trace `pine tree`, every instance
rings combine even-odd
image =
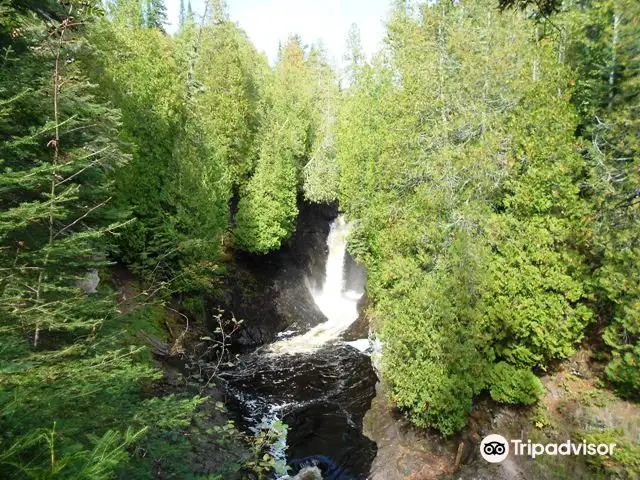
[[[94,52],[86,37],[86,29],[102,11],[97,4],[86,2],[44,11],[40,5],[37,15],[24,6],[18,9],[9,4],[0,22],[0,38],[10,46],[3,55],[0,76],[0,171],[0,201],[3,207],[0,217],[0,329],[0,477],[5,478],[80,478],[111,479],[117,474],[146,435],[158,436],[189,424],[201,397],[180,400],[171,396],[145,399],[149,384],[163,375],[153,366],[147,352],[121,330],[130,319],[117,315],[114,298],[105,282],[94,282],[104,275],[114,249],[113,236],[118,235],[130,212],[116,204],[113,180],[128,159],[120,142],[119,114],[98,99],[98,89],[85,78]],[[145,443],[146,456],[154,462],[159,460],[150,445]]]
[[[191,1],[189,0],[187,4],[186,21],[187,22],[193,22],[196,20],[195,19],[191,4]]]
[[[637,35],[640,24],[640,8],[636,2],[614,2],[610,19],[613,30],[610,42],[613,53],[610,69],[607,111],[598,116],[592,144],[597,147],[593,153],[600,182],[604,206],[598,232],[598,248],[604,246],[603,263],[597,272],[599,286],[605,294],[607,307],[612,306],[613,318],[604,333],[604,340],[612,350],[612,360],[607,368],[607,374],[619,387],[623,394],[631,397],[640,393],[640,375],[637,368],[640,363],[640,317],[638,313],[640,290],[638,267],[640,263],[640,178],[638,164],[640,153],[640,114],[637,109],[640,96],[640,40]],[[605,165],[605,173],[600,169]]]
[[[357,24],[353,23],[349,28],[347,40],[347,51],[344,58],[347,64],[346,70],[347,74],[347,81],[350,83],[354,83],[366,60],[363,52],[360,35],[360,31]]]
[[[194,69],[194,77],[200,87],[196,95],[199,118],[215,153],[227,167],[230,181],[236,188],[244,184],[255,166],[257,151],[256,138],[260,120],[260,101],[262,94],[262,78],[267,75],[268,65],[251,44],[245,33],[230,21],[225,20],[227,14],[223,11],[218,13],[214,13],[215,21],[206,25],[202,31],[199,53]]]
[[[4,87],[5,111],[2,117],[5,140],[1,146],[4,172],[1,182],[4,210],[0,218],[4,256],[4,278],[2,304],[5,311],[15,313],[21,319],[16,322],[24,332],[31,332],[34,347],[38,347],[40,332],[94,328],[113,305],[101,295],[81,296],[76,283],[89,272],[107,264],[105,238],[117,229],[123,214],[113,207],[112,172],[126,160],[116,141],[118,121],[117,114],[95,100],[93,89],[79,70],[72,50],[79,48],[83,38],[73,35],[78,25],[68,17],[55,28],[50,45],[54,55],[25,56],[12,62],[7,58],[1,82]],[[42,69],[42,62],[50,66],[50,71]],[[49,84],[49,71],[53,74],[53,83]],[[25,45],[33,36],[20,41]]]
[[[167,14],[164,0],[146,0],[145,15],[146,20],[145,24],[147,28],[156,28],[164,32],[164,26],[167,22]]]
[[[621,0],[612,0],[587,6],[576,5],[558,19],[569,33],[567,60],[580,73],[573,98],[581,115],[580,135],[586,140],[587,159],[590,170],[588,195],[593,213],[592,231],[584,248],[590,251],[597,302],[597,312],[603,320],[603,339],[611,351],[612,357],[606,371],[607,375],[619,388],[621,393],[631,396],[640,392],[640,377],[637,366],[640,361],[640,331],[638,327],[637,300],[640,290],[637,272],[640,248],[640,230],[638,226],[638,200],[640,189],[640,179],[638,172],[640,117],[637,111],[637,99],[640,92],[640,43],[638,36],[638,3]]]
[[[494,283],[487,295],[487,312],[485,319],[496,340],[499,355],[520,367],[546,367],[551,361],[570,357],[593,315],[585,304],[588,293],[584,285],[586,259],[579,253],[580,241],[584,233],[583,226],[587,217],[587,203],[581,198],[580,185],[585,179],[585,163],[579,152],[573,136],[577,126],[577,116],[571,104],[568,89],[562,90],[570,81],[569,72],[558,66],[551,42],[539,46],[530,66],[531,77],[520,86],[523,96],[508,125],[512,136],[510,157],[514,169],[504,183],[504,194],[493,224],[493,249],[497,252],[490,267]]]
[[[117,198],[120,203],[131,208],[136,219],[119,238],[123,260],[150,283],[170,282],[172,288],[179,290],[206,288],[210,283],[212,270],[219,251],[221,235],[227,227],[229,184],[224,158],[208,136],[201,106],[196,83],[186,78],[196,60],[193,42],[197,41],[194,24],[190,21],[182,27],[175,50],[170,38],[155,29],[132,27],[129,8],[113,11],[113,21],[100,23],[92,31],[92,42],[100,52],[99,63],[93,70],[101,74],[94,79],[102,85],[105,99],[114,103],[122,112],[123,130],[127,139],[135,145],[131,162],[117,177]],[[125,60],[121,59],[123,52],[129,52]],[[189,81],[192,88],[184,88]]]
[[[311,146],[309,153],[309,160],[303,168],[303,192],[306,200],[317,203],[331,203],[338,199],[340,173],[335,151],[335,119],[338,106],[339,95],[337,77],[326,59],[326,55],[321,46],[313,46],[309,54],[308,62],[312,84],[312,96],[311,100],[312,110],[311,128],[309,133]]]
[[[241,195],[237,213],[235,234],[239,247],[251,252],[262,253],[277,249],[293,233],[298,212],[297,197],[303,166],[307,163],[311,146],[310,131],[312,118],[310,76],[302,43],[299,37],[292,37],[282,50],[276,69],[275,76],[268,88],[269,105],[259,132],[259,153],[255,171]]]
[[[83,41],[79,26],[101,10],[95,5],[86,3],[73,10],[73,17],[58,7],[44,16],[50,24],[28,11],[8,7],[8,15],[0,21],[0,38],[10,38],[0,75],[0,128],[2,132],[0,196],[3,208],[0,218],[1,279],[0,284],[0,332],[2,347],[0,370],[1,434],[0,474],[5,478],[35,478],[59,474],[79,478],[111,478],[118,465],[128,457],[127,448],[143,434],[145,428],[117,430],[91,424],[82,411],[95,413],[95,393],[103,390],[110,381],[113,389],[119,388],[110,375],[125,381],[152,376],[150,369],[132,367],[129,356],[117,351],[104,356],[92,356],[90,343],[78,339],[90,337],[116,309],[108,291],[99,286],[96,291],[80,289],[79,282],[88,272],[107,265],[108,239],[117,229],[123,213],[112,208],[111,172],[126,160],[117,141],[117,114],[95,100],[94,89],[86,80],[80,67]],[[69,422],[72,405],[82,412]],[[113,426],[117,428],[131,420],[125,417]],[[94,418],[100,423],[107,418],[98,416]]]

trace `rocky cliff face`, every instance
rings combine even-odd
[[[322,268],[327,256],[326,240],[331,222],[338,214],[335,206],[301,204],[295,235],[279,251],[264,255],[253,255],[238,251],[234,252],[224,284],[217,294],[208,299],[208,309],[212,313],[221,307],[228,316],[232,314],[238,319],[244,320],[244,325],[232,340],[240,350],[247,351],[275,340],[279,332],[301,333],[324,321],[324,317],[314,302],[307,283],[322,284]]]

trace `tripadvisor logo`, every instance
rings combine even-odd
[[[500,463],[506,458],[509,452],[509,443],[502,435],[492,434],[484,438],[481,443],[480,450],[482,457],[487,461],[491,463]]]
[[[613,455],[616,444],[596,444],[588,443],[584,439],[582,443],[576,443],[569,440],[561,444],[551,443],[545,445],[531,442],[532,441],[512,440],[510,442],[500,435],[492,434],[483,439],[480,446],[480,453],[485,460],[491,463],[500,463],[508,456],[510,449],[516,456],[525,455],[534,458],[541,455],[549,455],[553,456],[558,455],[595,455],[608,456]]]

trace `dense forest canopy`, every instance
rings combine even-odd
[[[344,69],[333,68],[323,48],[291,35],[272,67],[228,14],[222,2],[206,2],[204,19],[194,14],[189,3],[181,2],[180,27],[174,36],[165,32],[166,9],[162,0],[0,0],[0,477],[5,478],[229,478],[234,469],[262,479],[270,467],[268,455],[252,443],[257,459],[247,455],[218,470],[192,468],[180,458],[205,437],[252,444],[231,427],[203,427],[198,407],[208,400],[197,389],[175,394],[156,388],[163,377],[138,331],[157,334],[157,321],[180,301],[183,316],[224,278],[226,259],[237,250],[259,255],[279,250],[294,235],[301,202],[334,203],[354,225],[348,249],[368,270],[369,316],[384,345],[383,374],[393,401],[415,425],[454,435],[466,425],[475,397],[487,391],[495,402],[533,405],[545,394],[538,375],[570,357],[586,341],[606,364],[603,381],[621,397],[638,400],[640,383],[640,3],[635,0],[498,1],[494,0],[392,2],[383,47],[372,59],[363,54],[356,26],[350,31]],[[108,280],[114,265],[124,266],[140,280],[146,301],[135,311],[124,311]]]

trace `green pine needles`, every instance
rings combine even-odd
[[[3,0],[0,11],[0,478],[149,478],[161,471],[168,479],[196,474],[175,458],[194,452],[189,434],[203,419],[195,413],[206,400],[199,396],[150,395],[162,375],[136,335],[140,329],[162,335],[164,317],[148,306],[136,312],[119,312],[109,284],[112,263],[124,264],[149,291],[200,304],[224,278],[225,263],[240,249],[260,256],[283,247],[295,233],[301,202],[335,203],[353,224],[348,250],[368,268],[369,312],[385,345],[381,366],[393,400],[416,425],[452,435],[465,426],[475,398],[485,391],[498,403],[533,405],[545,394],[539,375],[570,357],[586,341],[606,363],[603,374],[619,394],[635,400],[640,392],[640,114],[640,4],[634,0],[544,2],[483,0],[395,2],[388,21],[383,49],[369,60],[363,52],[357,27],[350,28],[344,76],[334,71],[321,44],[308,46],[295,34],[281,48],[273,68],[226,12],[223,2],[212,2],[204,19],[182,1],[179,31],[170,37],[164,30],[166,11],[162,0],[64,1]],[[260,476],[269,469],[269,458],[253,463]],[[634,449],[621,456],[621,464],[634,464]],[[214,433],[233,432],[233,426],[219,427]],[[530,18],[536,6],[546,17]]]

